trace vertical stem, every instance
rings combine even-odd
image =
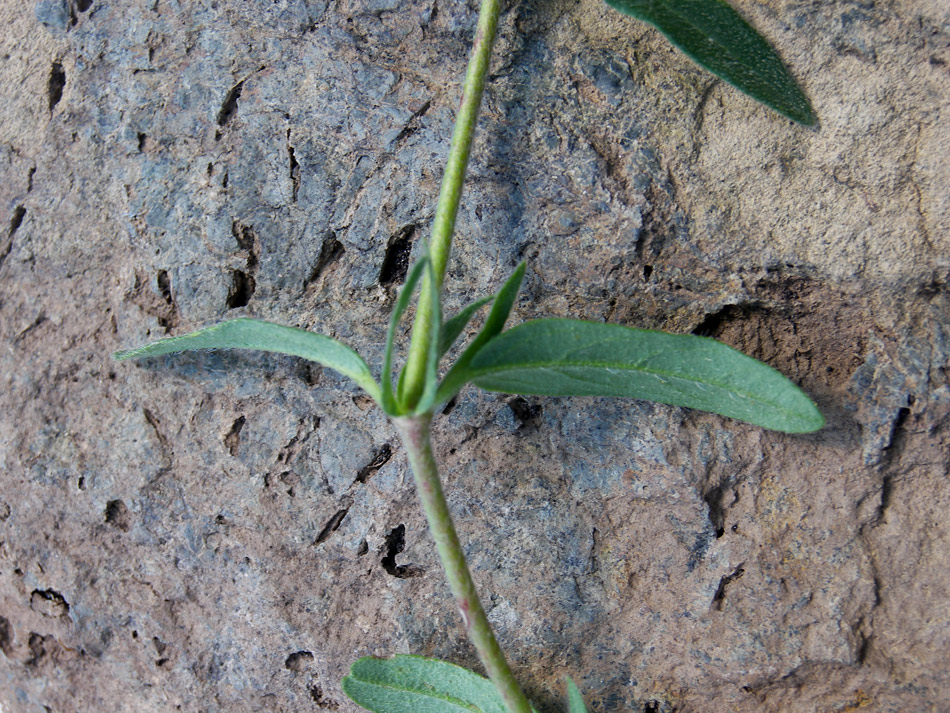
[[[431,290],[441,290],[448,258],[475,128],[493,48],[501,6],[500,0],[482,0],[477,30],[463,87],[462,97],[456,121],[448,160],[443,178],[429,245],[429,252],[436,284],[432,284],[428,276],[424,278],[421,295],[418,304],[405,371],[403,402],[410,408],[415,406],[424,387],[426,357],[433,335],[433,315],[429,307]]]
[[[426,358],[437,330],[432,320],[439,318],[432,310],[432,290],[441,291],[477,119],[497,29],[502,0],[482,0],[476,35],[463,87],[463,92],[442,184],[428,249],[433,270],[424,279],[413,328],[412,337],[399,399],[405,407],[414,408],[425,386]],[[509,713],[534,713],[513,674],[494,635],[478,596],[444,496],[431,444],[430,429],[432,413],[394,419],[406,446],[420,500],[449,584],[461,614],[466,633],[473,644],[489,677],[498,691]]]
[[[500,694],[509,713],[532,713],[531,706],[517,682],[495,637],[479,599],[460,544],[442,488],[431,444],[430,432],[431,414],[394,419],[405,443],[420,499],[451,589],[461,614],[467,635],[474,645],[486,672]]]

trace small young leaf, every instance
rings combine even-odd
[[[815,116],[809,101],[768,42],[723,0],[605,0],[611,7],[656,27],[677,47],[702,67],[779,113],[804,125],[814,125]]]
[[[415,287],[422,276],[428,263],[428,257],[423,257],[411,269],[394,305],[391,315],[389,327],[387,332],[381,378],[382,391],[380,404],[384,412],[390,416],[400,415],[400,411],[393,393],[392,382],[392,368],[393,346],[396,330],[402,316],[407,309]]]
[[[439,354],[440,358],[450,350],[457,340],[474,315],[480,308],[494,299],[493,295],[482,298],[471,303],[465,307],[450,319],[444,322],[440,339]]]
[[[566,678],[568,694],[569,709],[569,713],[587,713],[586,707],[578,687],[568,675]]]
[[[524,323],[492,339],[471,361],[463,378],[486,390],[531,395],[619,396],[636,398],[713,412],[774,430],[795,433],[816,431],[825,423],[816,406],[802,391],[776,370],[715,340],[691,335],[676,335],[609,324],[563,319],[545,319]]]
[[[461,667],[439,660],[407,655],[397,655],[389,659],[370,657],[361,658],[353,664],[349,675],[342,679],[343,692],[360,706],[375,713],[506,713],[502,700],[489,680]]]
[[[433,317],[434,331],[430,340],[426,363],[425,381],[423,391],[413,409],[413,413],[421,414],[429,410],[433,403],[437,392],[438,382],[438,363],[441,355],[439,351],[441,340],[442,319],[439,290],[433,289],[429,291],[430,301],[430,313]],[[428,261],[428,269],[430,284],[436,284],[435,276],[431,261]]]
[[[239,318],[180,336],[164,339],[133,349],[116,352],[113,356],[119,360],[157,356],[185,351],[208,349],[245,349],[280,353],[304,358],[335,370],[352,379],[376,400],[380,401],[380,392],[365,362],[354,350],[331,338],[305,330],[248,318]]]
[[[469,363],[482,347],[501,332],[513,306],[522,282],[525,270],[525,263],[521,262],[516,269],[497,293],[483,327],[449,370],[439,387],[435,399],[435,403],[443,403],[452,397],[468,380],[465,375]]]

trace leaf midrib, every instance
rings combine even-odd
[[[673,3],[662,2],[664,3],[649,2],[651,12],[658,13],[667,12],[685,25],[704,36],[707,41],[711,41],[716,48],[723,50],[730,58],[742,60],[742,52],[727,42],[722,41],[718,36],[711,35],[702,24],[695,21],[686,13]],[[736,11],[736,15],[742,23],[751,28],[750,24]],[[759,34],[752,28],[755,35]]]
[[[382,683],[357,677],[352,675],[348,677],[357,682],[388,690],[413,694],[418,696],[427,697],[444,701],[475,713],[484,713],[483,709],[476,705],[467,703],[459,699],[454,698],[446,694],[440,694],[420,691],[419,689],[409,688],[388,683]]]
[[[483,376],[500,372],[527,369],[547,369],[582,368],[617,369],[625,371],[632,371],[679,381],[691,381],[698,384],[704,384],[737,394],[755,403],[766,404],[787,414],[801,415],[799,411],[791,410],[787,407],[778,405],[772,401],[757,397],[745,391],[714,381],[708,380],[692,379],[662,370],[620,365],[614,362],[580,361],[568,364],[562,362],[540,361],[524,362],[513,365],[472,369],[470,380],[475,380]],[[671,383],[671,388],[680,389]]]

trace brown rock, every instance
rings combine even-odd
[[[506,399],[467,390],[436,426],[447,491],[486,607],[521,679],[542,710],[563,710],[563,675],[578,681],[593,711],[719,711],[948,710],[950,438],[950,194],[950,29],[946,3],[735,3],[775,43],[816,104],[818,129],[795,127],[690,64],[653,31],[595,2],[531,1],[506,8],[447,283],[447,311],[495,289],[522,258],[530,264],[515,319],[562,315],[715,336],[779,368],[813,395],[829,421],[815,436],[791,437],[665,406],[594,399]],[[354,710],[338,683],[356,656],[410,651],[479,667],[462,634],[392,426],[342,377],[286,357],[214,352],[119,365],[111,351],[243,314],[327,332],[356,348],[378,370],[390,306],[410,259],[419,255],[430,224],[475,17],[470,5],[378,0],[217,4],[42,0],[31,6],[0,1],[0,439],[0,702],[5,710]]]

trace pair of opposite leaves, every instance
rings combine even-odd
[[[473,315],[490,297],[475,302],[443,325],[429,352],[426,388],[420,402],[410,408],[400,403],[400,389],[393,392],[390,379],[394,330],[408,303],[414,283],[422,273],[422,262],[410,274],[395,307],[388,334],[381,388],[358,353],[329,337],[258,320],[240,319],[116,354],[117,358],[144,357],[194,349],[237,348],[278,352],[303,357],[333,369],[353,379],[392,416],[424,411],[448,400],[469,381],[486,390],[529,395],[623,396],[706,410],[779,431],[802,432],[817,430],[824,422],[816,407],[801,391],[774,370],[713,340],[574,320],[535,320],[502,332],[523,274],[520,266],[495,297],[486,324],[437,386],[436,363],[451,347]],[[667,38],[700,65],[777,111],[803,124],[813,124],[816,119],[808,101],[770,45],[723,0],[605,0],[610,6],[657,27]],[[433,314],[439,314],[436,294]]]
[[[390,658],[365,657],[354,662],[349,675],[343,678],[342,687],[345,694],[364,708],[380,713],[508,713],[491,681],[466,669],[444,661],[411,655],[397,655]],[[570,677],[566,677],[568,696],[568,713],[588,713],[579,690]]]
[[[788,379],[770,367],[713,339],[569,319],[538,319],[502,331],[525,273],[522,263],[494,297],[474,302],[442,325],[432,341],[426,387],[418,404],[402,405],[391,381],[392,352],[395,332],[415,286],[429,263],[425,258],[413,267],[395,305],[387,336],[381,387],[374,379],[365,361],[352,349],[325,335],[244,317],[178,337],[169,338],[116,354],[119,359],[154,356],[196,349],[250,349],[299,356],[335,370],[357,382],[392,417],[428,411],[448,401],[468,382],[488,391],[528,395],[629,397],[708,411],[770,429],[792,433],[810,432],[823,427],[824,419],[812,401]],[[436,372],[437,363],[459,337],[476,311],[490,300],[492,305],[484,325],[439,383]],[[437,303],[431,314],[440,315]]]
[[[468,382],[490,391],[540,395],[624,396],[707,410],[787,433],[819,430],[825,421],[809,398],[777,371],[713,340],[687,335],[674,335],[607,324],[559,319],[535,320],[502,332],[524,274],[522,264],[495,297],[475,301],[440,327],[430,350],[426,388],[416,410],[431,408],[449,399]],[[781,114],[809,126],[816,120],[809,102],[768,43],[723,0],[605,0],[612,7],[657,27],[671,42],[700,65]],[[310,359],[352,378],[391,415],[400,415],[399,390],[393,391],[391,381],[392,346],[395,329],[425,264],[424,260],[413,269],[396,304],[387,339],[382,388],[373,378],[366,363],[354,350],[326,336],[258,320],[240,319],[116,354],[117,358],[147,357],[194,349],[239,348],[278,352]],[[363,658],[356,662],[342,684],[347,695],[366,709],[380,713],[415,713],[422,708],[433,713],[506,713],[492,683],[477,674],[446,662],[410,656],[397,656],[390,659]],[[477,310],[489,302],[493,304],[485,324],[438,385],[436,371],[438,361],[450,350]],[[587,713],[579,691],[568,677],[569,713]],[[439,314],[436,294],[433,314]]]

